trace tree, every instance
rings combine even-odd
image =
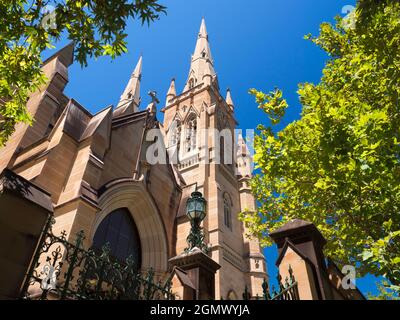
[[[255,162],[259,172],[252,180],[253,192],[260,206],[257,213],[243,212],[241,216],[253,235],[259,237],[264,245],[272,244],[267,234],[296,217],[313,222],[327,239],[326,254],[330,256],[340,265],[352,265],[357,267],[360,275],[367,273],[385,277],[391,284],[393,289],[399,291],[400,277],[400,106],[399,102],[400,84],[400,5],[398,1],[363,0],[358,2],[356,10],[343,20],[339,16],[335,25],[322,23],[318,37],[305,36],[330,55],[319,84],[308,83],[300,84],[298,92],[302,106],[301,118],[278,132],[273,128],[284,116],[288,105],[279,88],[267,94],[254,89],[250,90],[259,106],[269,117],[271,126],[260,125],[255,140]]]
[[[40,88],[46,81],[41,69],[41,53],[47,48],[53,47],[53,43],[65,36],[75,42],[75,58],[82,66],[86,66],[88,57],[98,57],[104,55],[108,55],[114,58],[127,51],[125,29],[129,18],[139,19],[142,23],[149,23],[159,18],[160,13],[165,13],[165,7],[159,4],[157,0],[115,0],[111,1],[97,0],[66,1],[34,0],[1,0],[0,5],[0,11],[2,15],[0,23],[0,147],[5,143],[14,130],[16,124],[20,122],[31,123],[32,120],[26,108],[26,103],[30,94]]]
[[[390,289],[394,286],[392,286],[386,281],[381,282],[383,283],[377,283],[378,293],[377,295],[369,294],[368,295],[368,299],[371,300],[400,300],[399,291],[400,290]]]

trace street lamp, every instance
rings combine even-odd
[[[189,247],[185,249],[185,252],[190,252],[196,247],[200,249],[207,254],[208,248],[204,241],[204,234],[200,225],[206,216],[206,204],[207,202],[204,198],[201,192],[195,191],[187,201],[186,206],[186,214],[191,224],[191,229],[190,233],[187,238],[187,242]]]

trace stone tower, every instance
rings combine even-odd
[[[180,253],[187,247],[186,240],[191,225],[185,215],[185,201],[195,189],[201,191],[208,202],[207,216],[203,224],[207,241],[210,246],[211,257],[222,266],[216,276],[215,299],[241,299],[246,286],[253,296],[262,295],[262,282],[267,276],[265,260],[257,240],[248,240],[245,235],[246,231],[243,225],[238,219],[238,213],[244,210],[256,210],[255,201],[251,194],[248,182],[251,177],[250,156],[243,140],[235,138],[235,130],[237,123],[234,116],[234,104],[229,89],[225,98],[221,95],[217,75],[215,70],[205,23],[203,18],[194,51],[192,56],[189,73],[183,92],[178,95],[174,78],[167,93],[166,105],[162,110],[164,117],[165,142],[171,161],[175,163],[186,185],[183,189],[182,198],[177,221],[176,252]],[[237,155],[241,156],[237,162]]]

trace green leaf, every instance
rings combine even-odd
[[[252,181],[253,193],[260,207],[257,219],[248,220],[248,229],[258,236],[268,237],[268,230],[272,230],[295,218],[313,222],[328,241],[324,252],[341,265],[348,264],[357,265],[359,276],[369,273],[379,277],[386,277],[390,284],[400,284],[399,258],[400,216],[400,110],[399,106],[400,84],[400,31],[400,1],[387,1],[359,0],[357,4],[355,28],[343,28],[340,18],[335,25],[328,23],[321,24],[319,36],[305,36],[331,56],[323,69],[321,80],[317,84],[301,83],[298,92],[302,110],[300,118],[284,127],[274,127],[284,119],[288,106],[280,90],[276,88],[268,93],[250,89],[257,105],[266,115],[258,129],[254,160],[261,173]]]
[[[362,257],[363,261],[365,261],[373,257],[373,252],[371,251],[365,251],[362,253]]]

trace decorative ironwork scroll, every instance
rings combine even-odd
[[[101,250],[83,250],[84,231],[78,233],[73,244],[67,241],[66,233],[62,232],[60,237],[53,235],[51,225],[55,222],[52,220],[44,231],[21,292],[21,299],[39,299],[43,300],[56,299],[68,299],[75,300],[79,299],[100,300],[174,300],[174,296],[171,290],[171,283],[169,279],[164,283],[156,282],[154,270],[150,269],[146,274],[139,272],[132,257],[128,257],[125,262],[121,262],[112,257],[109,246],[105,245]]]

